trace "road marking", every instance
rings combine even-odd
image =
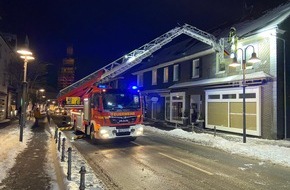
[[[209,175],[213,175],[213,173],[207,171],[200,168],[187,163],[175,158],[168,155],[164,154],[160,152],[159,153],[159,154],[171,159],[178,162],[188,166],[195,169],[205,173]]]
[[[132,142],[131,143],[139,146],[143,146],[142,145],[135,142],[130,141]]]

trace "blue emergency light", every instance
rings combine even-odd
[[[106,89],[107,87],[108,86],[104,84],[100,84],[99,83],[98,88]]]
[[[133,90],[137,90],[139,88],[137,86],[133,86],[131,87]]]

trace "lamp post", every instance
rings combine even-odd
[[[260,61],[259,57],[258,59],[257,57],[254,48],[254,46],[250,45],[248,45],[245,49],[245,51],[239,47],[235,53],[235,58],[234,56],[233,61],[229,66],[233,67],[242,66],[243,78],[242,76],[243,99],[243,143],[246,143],[246,99],[245,95],[246,81],[245,77],[246,63],[246,53],[248,48],[251,47],[253,48],[253,52],[251,57],[248,61],[248,63],[256,63]],[[238,63],[237,58],[236,52],[240,50],[242,52],[241,57],[241,63]]]
[[[27,64],[29,60],[34,60],[34,57],[32,57],[32,52],[31,52],[27,50],[18,50],[17,53],[19,53],[21,55],[20,58],[24,59],[24,70],[23,85],[22,98],[21,107],[21,111],[20,128],[20,136],[19,141],[22,142],[23,140],[23,129],[26,122],[26,108],[27,84],[27,79],[26,81],[27,73]]]

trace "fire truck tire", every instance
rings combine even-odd
[[[86,138],[90,138],[90,136],[91,124],[90,126],[86,125],[85,128],[85,134]]]
[[[129,139],[130,141],[134,141],[138,138],[136,137],[130,137]]]
[[[94,136],[95,130],[94,132],[94,127],[95,126],[91,125],[90,130],[90,138],[93,142],[94,141],[96,140]]]
[[[75,133],[77,132],[76,121],[74,121],[73,124],[73,129]]]

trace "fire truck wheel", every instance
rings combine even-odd
[[[94,133],[95,133],[93,125],[91,125],[90,130],[90,139],[94,141],[95,139]]]
[[[85,127],[85,134],[86,138],[91,138],[91,137],[90,134],[91,136],[90,132],[92,127],[91,126],[91,125],[88,126],[87,124]]]
[[[129,139],[130,141],[134,141],[138,138],[136,137],[130,137]]]
[[[77,132],[76,121],[74,121],[73,124],[73,129],[75,133]]]

